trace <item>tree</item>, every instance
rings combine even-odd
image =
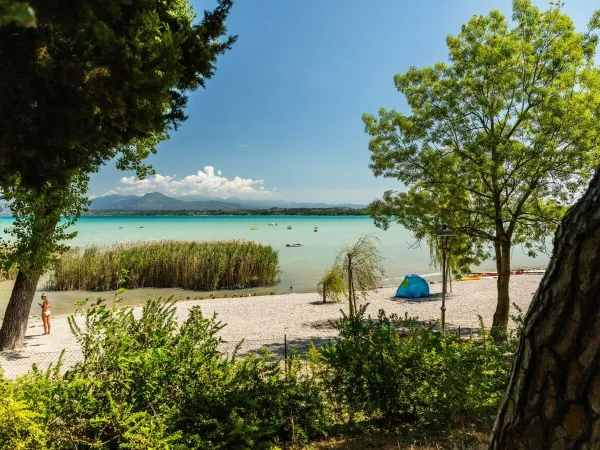
[[[566,208],[589,180],[600,159],[599,113],[597,100],[600,96],[600,70],[594,65],[597,37],[593,32],[600,24],[596,15],[587,33],[576,33],[573,23],[556,5],[542,12],[528,0],[513,0],[513,24],[496,10],[485,16],[474,16],[457,36],[448,36],[449,62],[420,69],[413,67],[405,74],[394,76],[396,88],[405,96],[412,113],[408,116],[394,110],[380,109],[378,117],[363,115],[366,131],[370,135],[371,167],[375,175],[399,179],[408,188],[407,192],[386,192],[383,199],[371,203],[370,210],[378,225],[386,228],[392,219],[418,235],[424,235],[441,223],[478,241],[479,249],[486,249],[496,260],[498,301],[493,320],[493,328],[507,327],[509,311],[510,252],[514,245],[522,245],[531,256],[544,249],[545,239],[553,233]]]
[[[556,233],[551,261],[526,317],[509,387],[497,417],[491,441],[491,449],[517,448],[521,449],[558,448],[569,449],[600,448],[600,192],[600,167],[585,194],[565,215]]]
[[[213,76],[217,58],[232,46],[236,37],[224,37],[227,31],[224,24],[232,6],[231,0],[219,0],[215,10],[205,12],[197,24],[191,6],[184,0],[124,2],[119,0],[63,2],[35,1],[28,2],[36,12],[37,27],[23,28],[12,22],[0,27],[0,189],[17,219],[10,231],[16,244],[3,262],[4,268],[17,264],[19,271],[0,331],[0,348],[10,349],[22,346],[30,307],[38,280],[54,256],[63,249],[60,243],[73,235],[65,231],[87,205],[85,197],[88,177],[109,160],[116,159],[118,169],[135,170],[141,179],[153,170],[142,161],[186,118],[184,114],[188,91],[204,86],[206,80]]]
[[[359,296],[364,299],[368,293],[375,290],[380,279],[383,274],[382,259],[376,246],[372,239],[367,235],[362,235],[356,243],[343,249],[338,255],[336,259],[335,266],[340,268],[344,277],[349,303],[349,312],[350,316],[354,316],[358,310],[357,300]]]
[[[331,301],[338,303],[346,293],[344,276],[341,266],[335,265],[331,268],[327,268],[323,277],[317,284],[317,292],[323,296],[323,303],[326,303],[327,298],[329,297]]]

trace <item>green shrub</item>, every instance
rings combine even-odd
[[[317,285],[317,292],[323,296],[323,303],[325,303],[327,298],[336,303],[342,301],[342,300],[346,293],[345,281],[343,272],[341,266],[335,265],[331,268],[327,268],[322,278]]]
[[[364,416],[374,418],[381,417],[389,422],[402,421],[415,421],[422,425],[439,426],[449,424],[456,418],[470,413],[478,408],[497,404],[507,385],[512,364],[514,345],[495,345],[492,340],[465,342],[453,334],[442,335],[422,328],[410,331],[407,336],[401,337],[395,332],[398,327],[415,324],[400,320],[395,316],[388,317],[380,310],[378,321],[366,317],[366,307],[361,307],[355,317],[344,317],[335,324],[341,336],[336,342],[323,347],[313,354],[313,361],[318,363],[320,379],[332,403],[337,406],[339,415],[349,414],[351,418]]]
[[[13,382],[4,379],[0,367],[0,450],[42,450],[47,448],[46,436],[41,414],[32,410],[26,402],[15,397]]]
[[[110,309],[100,302],[86,312],[84,327],[71,317],[70,324],[82,350],[83,360],[61,376],[58,369],[43,374],[35,372],[20,380],[22,396],[28,404],[37,405],[47,423],[52,423],[48,437],[57,448],[188,449],[268,448],[293,442],[300,443],[323,436],[331,421],[322,393],[308,374],[302,374],[296,364],[292,364],[287,374],[283,372],[282,365],[265,354],[240,358],[235,355],[223,355],[218,348],[221,341],[217,335],[222,326],[215,317],[205,318],[198,307],[192,309],[186,321],[180,327],[174,317],[175,309],[172,303],[159,300],[148,302],[138,318],[130,308]]]
[[[221,289],[234,289],[274,285],[279,274],[278,255],[272,247],[252,242],[238,241],[198,242],[173,241],[120,244],[104,249],[93,246],[87,247],[83,250],[74,249],[62,255],[56,264],[47,287],[50,290],[80,290],[103,291],[116,289],[122,271],[126,271],[128,275],[125,284],[118,286],[129,289],[145,287],[163,288],[168,287],[207,291]]]

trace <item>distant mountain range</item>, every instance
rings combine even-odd
[[[198,196],[181,198],[174,198],[154,191],[141,196],[129,195],[110,195],[97,198],[91,201],[90,211],[176,211],[184,210],[193,211],[229,211],[251,209],[290,208],[340,208],[363,209],[365,205],[349,204],[334,205],[322,203],[313,203],[291,202],[259,200],[248,200],[237,198],[224,199]]]

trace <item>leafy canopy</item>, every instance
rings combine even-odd
[[[28,2],[37,14],[37,27],[24,29],[13,22],[0,27],[0,185],[4,190],[18,179],[21,186],[42,191],[50,178],[65,186],[75,174],[96,172],[103,163],[116,157],[119,169],[133,169],[142,177],[149,169],[141,161],[155,150],[156,144],[168,136],[168,131],[185,119],[186,92],[201,86],[214,74],[216,58],[232,46],[235,36],[220,40],[226,33],[224,22],[232,5],[231,0],[220,0],[214,11],[206,11],[201,21],[194,24],[195,16],[187,0],[124,2],[120,0],[50,2],[36,0]]]
[[[371,204],[370,211],[380,226],[387,227],[392,217],[420,238],[430,237],[443,222],[472,239],[473,251],[478,257],[486,257],[485,241],[500,245],[524,244],[531,254],[543,247],[544,238],[553,232],[566,207],[589,181],[592,171],[600,163],[600,72],[593,59],[599,38],[592,32],[600,26],[600,14],[595,15],[586,33],[576,32],[572,21],[556,6],[542,12],[528,0],[514,0],[512,24],[496,9],[485,16],[474,16],[457,36],[448,36],[449,61],[420,69],[413,67],[406,73],[394,76],[396,88],[405,96],[411,111],[409,115],[393,110],[380,109],[378,117],[366,114],[362,117],[370,137],[371,167],[376,176],[396,178],[407,186],[407,192],[386,192],[383,198]]]

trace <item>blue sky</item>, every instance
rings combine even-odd
[[[160,176],[140,182],[130,173],[120,172],[110,163],[91,179],[90,194],[101,195],[108,192],[137,193],[160,191],[172,195],[197,194],[254,198],[270,197],[295,201],[368,203],[388,189],[400,189],[399,182],[375,178],[369,169],[368,140],[360,118],[364,112],[375,113],[382,106],[406,111],[406,104],[393,85],[393,74],[404,72],[411,66],[423,67],[447,58],[446,35],[458,33],[462,24],[475,14],[484,14],[495,8],[510,16],[511,0],[237,0],[228,22],[229,32],[240,37],[234,48],[220,59],[215,77],[208,81],[206,89],[191,93],[187,110],[189,118],[149,160]],[[566,0],[565,11],[582,31],[598,5],[597,0]],[[192,0],[197,12],[214,6],[214,1]],[[534,2],[544,8],[548,1]]]

